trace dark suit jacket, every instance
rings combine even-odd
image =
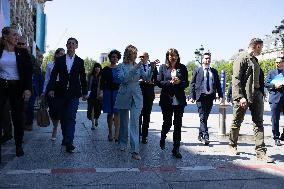
[[[84,62],[81,58],[76,55],[75,54],[74,62],[70,71],[70,73],[68,73],[66,62],[66,55],[56,58],[55,62],[53,70],[52,69],[50,80],[48,86],[48,91],[52,90],[57,92],[56,96],[57,95],[63,97],[76,97],[80,98],[83,95],[87,95],[87,84],[85,70],[84,66]],[[57,75],[59,75],[59,81],[56,82]],[[69,83],[69,88],[68,85],[68,81]]]
[[[166,65],[164,64],[160,66],[159,71],[157,85],[158,87],[162,88],[161,92],[159,105],[162,106],[171,106],[173,101],[172,98],[175,95],[180,104],[180,105],[185,106],[187,105],[186,99],[185,92],[184,93],[185,88],[189,86],[188,76],[188,72],[186,66],[180,63],[178,63],[177,65],[176,63],[177,76],[181,81],[179,85],[174,85],[170,83],[171,77],[165,77],[163,70],[166,69]]]
[[[271,83],[270,83],[274,77],[278,75],[280,72],[279,73],[278,69],[274,69],[276,70],[273,70],[269,72],[267,77],[265,81],[265,87],[268,89],[269,93],[269,103],[278,103],[281,97],[283,97],[284,91],[283,87],[280,89],[275,89],[275,85]]]
[[[140,85],[144,101],[145,99],[147,100],[151,100],[153,101],[155,97],[155,95],[154,88],[157,83],[157,78],[158,72],[156,67],[153,72],[153,74],[151,80],[153,84],[143,83],[145,82],[140,82]],[[150,70],[150,67],[149,68]]]
[[[31,56],[26,49],[22,48],[15,48],[15,52],[17,65],[20,81],[21,90],[24,91],[24,90],[28,90],[32,91],[32,72],[33,70],[32,65],[32,61]],[[2,56],[3,52],[3,48],[1,45],[0,50],[0,59]]]
[[[190,86],[190,98],[194,99],[195,100],[199,100],[199,99],[204,88],[204,74],[203,67],[199,67],[194,70]],[[217,70],[211,67],[210,68],[210,69],[213,75],[214,80],[213,83],[213,98],[216,98],[216,92],[217,92],[219,97],[223,98],[223,95],[220,82],[219,76]]]

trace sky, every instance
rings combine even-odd
[[[178,50],[181,59],[181,63],[186,64],[190,61],[195,59],[194,51],[202,44],[206,51],[210,50],[213,60],[230,59],[241,48],[246,48],[251,38],[256,37],[263,38],[273,30],[276,25],[280,25],[284,17],[284,0],[54,0],[45,4],[45,12],[47,16],[47,24],[46,51],[53,50],[59,47],[65,47],[66,42],[69,37],[74,37],[79,41],[79,45],[76,54],[82,58],[88,57],[98,61],[100,53],[108,53],[113,49],[117,49],[123,54],[125,47],[130,44],[136,46],[139,54],[146,50],[149,53],[151,61],[158,59],[163,63],[165,60],[166,51],[170,48],[174,48]]]

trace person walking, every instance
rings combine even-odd
[[[233,117],[229,137],[229,144],[230,150],[234,155],[238,155],[239,153],[237,150],[239,132],[242,121],[243,122],[246,111],[249,108],[251,112],[255,141],[255,150],[257,159],[261,161],[265,161],[269,163],[275,162],[265,154],[267,150],[265,146],[264,139],[263,117],[264,105],[263,99],[264,91],[264,75],[256,57],[261,53],[263,46],[263,41],[258,38],[253,38],[250,42],[247,50],[240,53],[233,63],[232,89],[233,107]]]
[[[166,53],[166,59],[165,63],[159,67],[159,71],[158,75],[157,84],[161,89],[160,101],[159,104],[161,108],[163,116],[163,122],[160,143],[160,147],[163,151],[165,148],[165,140],[170,129],[172,125],[172,118],[174,115],[173,126],[174,124],[173,141],[173,146],[172,153],[174,157],[179,159],[183,157],[182,156],[179,150],[180,147],[181,135],[182,119],[184,111],[185,106],[187,105],[185,93],[185,88],[189,86],[188,74],[186,66],[180,63],[180,57],[178,52],[175,48],[170,48]]]
[[[14,136],[16,148],[16,156],[20,157],[24,155],[24,151],[22,146],[24,133],[23,126],[23,109],[24,101],[28,101],[31,95],[32,85],[32,67],[31,56],[26,49],[16,47],[18,40],[18,34],[15,28],[9,27],[4,27],[2,30],[2,38],[0,46],[0,107],[3,107],[4,107],[8,100],[9,100],[11,108],[11,112],[12,120],[14,128]],[[2,117],[4,113],[4,109],[2,108],[0,110],[0,122],[2,121]]]
[[[43,92],[41,96],[41,99],[47,99],[47,101],[49,109],[49,115],[52,121],[53,127],[52,131],[51,140],[54,141],[56,140],[57,130],[60,118],[60,114],[58,105],[60,105],[56,102],[58,101],[57,96],[57,91],[59,87],[58,84],[59,78],[56,79],[55,86],[55,93],[53,98],[47,95],[47,88],[50,78],[52,70],[53,70],[54,64],[55,59],[61,56],[65,55],[65,51],[63,48],[59,48],[55,51],[54,55],[53,60],[48,62],[46,67],[45,78],[43,86]]]
[[[196,102],[199,114],[200,122],[199,132],[198,139],[199,141],[204,143],[204,145],[209,145],[210,141],[209,140],[209,136],[207,123],[213,104],[213,102],[216,98],[216,92],[221,103],[223,102],[223,95],[219,78],[218,71],[210,66],[211,60],[211,53],[208,52],[203,54],[202,61],[202,66],[194,70],[192,75],[192,79],[190,85],[190,94],[191,102]]]
[[[284,87],[283,83],[279,82],[274,82],[273,79],[278,76],[284,77],[284,57],[279,57],[278,59],[277,57],[275,61],[276,65],[276,69],[270,71],[265,81],[265,87],[268,89],[269,93],[269,99],[268,101],[270,105],[271,111],[272,132],[274,141],[276,146],[280,146],[282,145],[280,141],[280,140],[284,141],[284,127],[282,133],[280,137],[279,126],[280,114],[283,110],[284,106]]]
[[[119,87],[120,83],[117,76],[118,71],[117,64],[118,62],[121,58],[121,53],[117,50],[113,49],[108,55],[108,57],[110,61],[110,65],[105,67],[102,69],[101,78],[101,82],[100,87],[102,91],[103,89],[103,113],[107,113],[108,136],[108,141],[113,141],[113,134],[112,129],[114,124],[115,130],[115,135],[114,133],[115,142],[118,142],[120,124],[119,123],[119,113],[118,109],[114,108],[115,101]]]
[[[143,97],[143,106],[139,119],[139,131],[140,135],[142,138],[141,142],[144,144],[148,144],[148,138],[147,140],[150,120],[150,116],[152,109],[153,102],[155,98],[155,95],[154,88],[156,84],[157,80],[157,76],[158,72],[156,66],[154,69],[152,73],[150,72],[151,68],[151,65],[149,61],[149,55],[147,52],[143,52],[139,57],[141,61],[145,74],[147,75],[151,74],[150,78],[150,80],[146,80],[140,79],[140,85]]]
[[[101,66],[99,63],[95,63],[89,77],[88,82],[88,98],[87,102],[88,102],[87,114],[87,118],[92,121],[92,125],[91,129],[94,130],[98,125],[98,120],[100,116],[102,108],[102,100],[103,96],[102,92],[100,88],[101,72]]]
[[[57,93],[58,99],[58,103],[60,108],[61,115],[60,119],[63,138],[62,145],[66,146],[66,152],[72,153],[75,148],[73,144],[74,139],[76,119],[76,115],[78,108],[79,100],[80,96],[84,102],[87,98],[87,84],[84,63],[83,59],[82,59],[75,54],[75,52],[78,47],[78,43],[77,39],[71,37],[67,41],[66,45],[67,49],[67,54],[56,59],[52,70],[50,79],[49,84],[48,94],[51,98],[55,96],[55,89],[57,85],[59,86]],[[56,81],[58,76],[60,81],[56,82]]]
[[[140,161],[141,157],[139,154],[139,117],[142,109],[143,103],[143,99],[141,89],[139,83],[140,77],[144,80],[149,80],[150,75],[146,75],[142,66],[142,62],[135,63],[137,56],[137,48],[132,45],[128,45],[124,51],[123,62],[118,67],[118,73],[117,77],[121,82],[117,95],[115,103],[115,108],[119,109],[120,117],[120,126],[119,143],[121,151],[125,151],[127,146],[128,140],[128,128],[130,128],[130,143],[132,155],[132,159],[133,158]],[[154,68],[158,62],[156,61],[151,64],[151,68],[150,72],[153,72]],[[129,111],[130,113],[130,125],[129,122]]]

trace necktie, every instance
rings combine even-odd
[[[144,64],[143,65],[145,73],[146,71],[146,66],[148,65]]]
[[[206,87],[208,93],[210,91],[209,78],[209,68],[206,68]]]

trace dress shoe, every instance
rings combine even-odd
[[[69,145],[66,145],[66,152],[71,153],[73,153],[73,151],[75,148],[76,147],[71,144],[67,144]]]
[[[282,133],[280,137],[280,140],[283,141],[284,141],[284,133]]]
[[[231,155],[239,155],[240,154],[237,149],[237,147],[232,147],[234,146],[229,145],[229,151]]]
[[[3,135],[0,141],[1,143],[2,144],[12,139],[14,137],[11,135]]]
[[[207,138],[203,139],[204,146],[205,144],[206,146],[209,145],[210,142],[208,138]]]
[[[68,144],[62,140],[62,141],[61,145],[64,146],[66,146]]]
[[[182,157],[181,152],[180,154],[179,150],[173,149],[172,152],[173,156],[178,159],[181,159]]]
[[[16,156],[19,157],[23,156],[24,154],[23,148],[20,146],[16,146]]]
[[[147,138],[142,138],[142,141],[140,141],[144,144],[147,144],[148,142]]]
[[[202,136],[198,136],[198,141],[202,142],[203,140]]]
[[[165,139],[161,139],[160,142],[160,147],[163,151],[165,148]]]
[[[141,155],[140,157],[139,153],[135,152],[132,153],[132,158],[136,160],[141,160]]]
[[[280,139],[275,139],[275,145],[277,146],[281,146],[282,145],[280,141]]]

